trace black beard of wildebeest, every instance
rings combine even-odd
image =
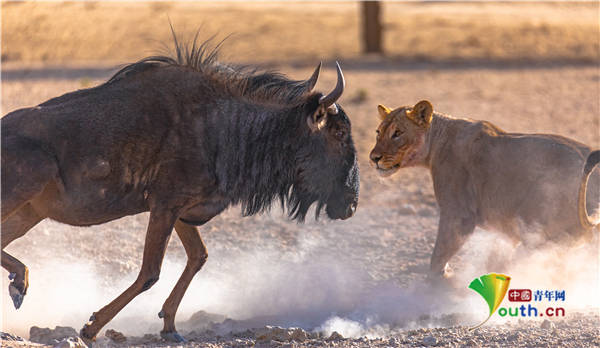
[[[334,89],[325,95],[311,91],[317,81],[321,64],[307,81],[292,81],[279,74],[218,63],[217,49],[209,50],[205,44],[180,45],[175,38],[175,57],[153,56],[127,66],[99,86],[66,94],[36,106],[11,112],[2,119],[2,198],[2,265],[10,274],[9,292],[18,310],[28,287],[28,268],[18,260],[4,251],[5,247],[45,218],[72,225],[87,226],[146,211],[150,212],[141,270],[135,282],[113,301],[92,315],[79,334],[90,345],[100,330],[130,301],[157,281],[168,240],[174,227],[188,255],[186,267],[158,316],[165,320],[161,336],[168,340],[183,341],[173,325],[177,308],[190,282],[206,261],[207,252],[196,225],[202,225],[231,205],[239,203],[245,216],[266,210],[279,199],[292,218],[303,221],[311,204],[316,203],[316,216],[323,208],[331,219],[351,218],[356,208],[359,188],[359,175],[349,118],[336,102],[343,92],[345,80],[337,64],[338,81]]]

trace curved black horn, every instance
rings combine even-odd
[[[322,64],[320,61],[317,67],[313,73],[310,78],[303,83],[305,86],[307,92],[308,92],[312,91],[316,84],[319,76]]]
[[[345,81],[340,65],[336,60],[337,76],[337,83],[334,89],[328,94],[320,98],[319,103],[325,107],[329,107],[338,100],[341,96],[344,90],[345,85]]]

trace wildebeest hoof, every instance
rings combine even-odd
[[[454,276],[454,272],[452,268],[447,264],[446,264],[444,268],[443,273],[442,272],[443,277],[447,279],[452,277]]]
[[[81,338],[82,340],[88,348],[92,348],[93,340],[82,337]]]
[[[92,348],[92,344],[94,340],[95,342],[95,335],[94,337],[90,337],[90,336],[87,332],[87,330],[89,330],[90,325],[86,323],[80,331],[79,335],[82,340],[83,340],[87,347]]]
[[[186,343],[187,341],[186,339],[175,331],[171,332],[162,332],[161,331],[160,336],[167,341],[171,342],[182,343]]]
[[[19,309],[23,301],[24,297],[24,295],[21,290],[17,289],[17,288],[12,281],[9,285],[9,295],[11,296],[15,309]]]
[[[96,314],[95,312],[90,316],[89,321],[92,322],[96,320]]]

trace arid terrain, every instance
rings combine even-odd
[[[191,341],[182,347],[277,346],[474,346],[539,346],[592,347],[600,345],[600,261],[598,233],[592,242],[571,250],[554,245],[534,250],[513,246],[496,233],[479,229],[451,262],[456,274],[450,285],[435,287],[425,281],[439,216],[428,171],[420,168],[406,169],[383,181],[369,165],[368,155],[375,141],[376,107],[379,103],[394,107],[429,99],[436,110],[454,116],[488,120],[507,131],[562,134],[599,149],[600,143],[600,88],[598,3],[384,4],[386,56],[360,56],[358,4],[352,3],[299,4],[263,3],[253,5],[238,3],[55,3],[2,3],[2,115],[21,107],[35,105],[62,93],[103,83],[123,64],[152,54],[170,42],[167,14],[176,30],[189,38],[202,23],[201,37],[234,33],[223,45],[222,60],[272,67],[293,78],[306,78],[321,59],[325,64],[317,89],[329,90],[335,82],[334,60],[340,60],[348,86],[340,102],[351,119],[361,172],[361,191],[357,216],[345,221],[309,220],[303,225],[288,221],[278,206],[267,214],[242,218],[239,207],[233,207],[201,228],[210,258],[187,292],[178,312],[178,328]],[[78,331],[92,313],[110,301],[134,280],[140,267],[147,213],[88,228],[76,228],[46,220],[6,248],[30,268],[30,288],[21,309],[15,310],[7,293],[7,272],[2,273],[2,331],[28,339],[31,327],[71,326]],[[157,314],[185,264],[185,253],[177,237],[172,237],[158,285],[139,296],[100,332],[98,346],[168,346],[156,336],[162,323]],[[478,294],[466,288],[472,279],[492,271],[512,276],[511,288],[566,290],[565,318],[494,317],[478,330],[467,330],[487,318],[488,306]],[[118,344],[103,336],[108,328],[124,333],[128,341]],[[34,345],[3,336],[2,347]],[[539,307],[559,305],[540,301]]]

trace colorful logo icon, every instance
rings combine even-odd
[[[475,279],[470,283],[469,287],[481,295],[488,304],[489,308],[489,316],[480,324],[470,329],[471,330],[475,329],[487,322],[492,315],[499,307],[507,292],[511,278],[507,275],[494,273],[491,273]]]
[[[532,291],[529,289],[510,289],[508,292],[508,297],[509,301],[514,302],[530,302],[532,299]]]

